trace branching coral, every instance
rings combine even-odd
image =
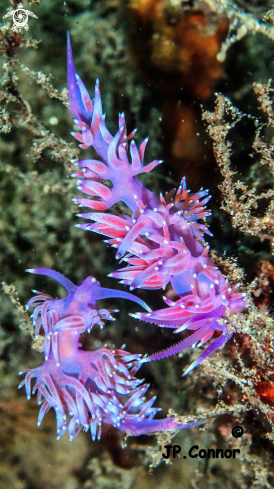
[[[265,191],[258,192],[257,188],[248,188],[246,184],[239,180],[235,181],[236,172],[231,170],[232,145],[227,138],[229,132],[245,115],[233,106],[229,99],[218,93],[216,101],[215,109],[213,112],[205,111],[202,117],[207,121],[209,134],[213,141],[213,147],[216,160],[224,179],[220,187],[223,197],[222,208],[230,215],[233,226],[239,229],[246,234],[256,236],[261,238],[261,240],[268,239],[273,250],[273,232],[274,190],[271,188]],[[265,85],[258,83],[254,84],[254,90],[258,98],[260,107],[268,121],[262,124],[258,119],[254,120],[257,126],[256,132],[253,144],[254,155],[260,155],[260,165],[266,165],[272,177],[274,176],[273,155],[273,144],[272,140],[274,127],[274,121],[273,102],[270,96],[270,82]]]
[[[228,49],[236,42],[240,40],[248,34],[255,34],[259,33],[264,35],[273,41],[274,39],[274,31],[273,26],[262,22],[251,12],[244,10],[241,5],[237,5],[237,3],[230,0],[202,0],[210,9],[211,11],[220,15],[223,15],[229,19],[229,31],[226,39],[223,43],[217,57],[218,57],[219,61],[224,61]],[[264,20],[268,21],[267,17]]]
[[[271,95],[271,82],[266,84],[256,83],[254,88],[260,107],[267,122],[262,122],[253,116],[244,114],[234,107],[229,99],[218,93],[214,112],[204,111],[203,116],[208,125],[208,130],[213,142],[213,147],[217,163],[223,178],[220,188],[223,199],[222,207],[230,216],[233,226],[249,236],[259,237],[261,241],[268,240],[273,251],[273,211],[274,193],[273,188],[273,103]],[[274,403],[273,386],[273,333],[274,325],[271,310],[271,302],[272,264],[266,260],[261,262],[257,269],[257,273],[255,278],[248,288],[250,297],[248,312],[239,314],[237,318],[237,334],[235,338],[235,345],[231,351],[232,365],[221,366],[204,363],[205,372],[213,371],[217,383],[222,386],[231,382],[239,387],[240,391],[236,396],[225,394],[226,388],[221,387],[221,391],[228,404],[240,400],[243,406],[248,410],[252,409],[260,415],[266,432],[273,442],[274,415],[273,410]],[[255,135],[252,147],[253,151],[252,158],[256,160],[257,177],[252,188],[242,181],[236,180],[237,172],[231,170],[231,161],[234,148],[228,138],[229,131],[235,127],[245,116],[254,121]],[[224,266],[231,271],[236,271],[235,264],[222,260]],[[260,179],[260,170],[263,165],[265,171]],[[255,307],[254,302],[258,305],[259,310]],[[250,300],[253,294],[254,300]],[[226,391],[230,392],[229,386]]]

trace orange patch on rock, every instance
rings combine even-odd
[[[200,102],[209,98],[213,95],[215,83],[222,75],[224,70],[223,64],[218,61],[216,56],[227,33],[228,25],[226,20],[208,11],[182,8],[180,1],[176,7],[174,3],[165,0],[124,0],[125,10],[129,28],[129,41],[132,58],[136,66],[137,71],[146,81],[149,85],[153,85],[158,92],[158,107],[163,114],[163,123],[167,164],[171,163],[174,167],[176,178],[187,177],[188,187],[195,189],[199,186],[207,185],[208,179],[208,167],[213,160],[211,153],[210,145],[205,146],[206,137],[200,114]],[[193,168],[197,168],[194,175]]]
[[[226,37],[228,26],[226,21],[210,13],[205,13],[204,11],[191,9],[178,11],[176,19],[170,18],[166,7],[167,3],[163,0],[124,0],[129,18],[131,49],[138,68],[149,82],[166,91],[182,91],[196,97],[207,99],[212,93],[215,81],[223,74],[223,65],[217,60],[216,56],[220,49],[221,44]]]
[[[260,382],[255,386],[255,388],[256,392],[261,401],[265,404],[267,404],[272,407],[274,407],[274,383],[265,380]]]

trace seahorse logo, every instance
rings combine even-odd
[[[28,10],[23,9],[23,5],[24,4],[20,3],[17,9],[9,12],[5,15],[4,14],[3,19],[13,16],[13,24],[12,29],[14,30],[19,29],[20,32],[23,28],[27,31],[29,29],[28,22],[28,16],[30,16],[37,19],[38,17],[30,11]]]

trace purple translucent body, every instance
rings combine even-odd
[[[202,190],[192,195],[187,189],[184,177],[178,189],[172,190],[164,196],[156,197],[137,179],[137,175],[152,170],[161,161],[155,160],[144,167],[144,153],[147,142],[145,139],[138,149],[133,139],[134,132],[127,136],[124,114],[119,116],[119,129],[113,137],[106,128],[102,107],[98,80],[95,86],[95,99],[91,100],[82,81],[75,72],[70,43],[68,40],[68,80],[70,108],[81,133],[72,133],[81,143],[82,148],[93,146],[101,160],[83,160],[78,162],[79,169],[74,175],[77,179],[77,187],[89,197],[73,199],[82,207],[88,207],[93,211],[78,215],[94,222],[77,225],[83,229],[92,231],[108,236],[107,242],[117,249],[116,257],[126,262],[127,266],[109,275],[118,279],[132,289],[137,288],[158,289],[171,284],[179,299],[174,301],[164,298],[169,307],[150,313],[140,313],[133,316],[162,327],[174,328],[176,333],[189,330],[192,334],[169,349],[146,358],[143,362],[161,359],[195,345],[201,346],[212,338],[216,331],[219,335],[210,344],[198,359],[187,369],[187,373],[226,342],[231,336],[228,326],[220,320],[226,311],[229,315],[240,311],[245,307],[244,294],[235,292],[237,286],[232,287],[217,268],[214,262],[208,255],[208,249],[204,244],[204,233],[211,234],[205,223],[200,223],[211,213],[205,207],[210,197],[207,190]],[[122,214],[106,213],[118,200],[124,202],[131,212],[130,217]],[[112,182],[111,188],[105,184],[106,179]]]
[[[82,429],[91,431],[92,439],[100,439],[102,422],[109,424],[132,436],[166,430],[176,430],[198,425],[200,423],[182,424],[177,418],[153,419],[159,409],[152,407],[156,398],[146,398],[145,394],[149,386],[134,376],[143,363],[161,359],[180,352],[191,346],[201,346],[211,340],[211,342],[196,361],[187,369],[186,374],[232,337],[227,325],[222,319],[225,313],[232,314],[245,308],[243,293],[235,293],[236,286],[231,287],[209,256],[204,241],[204,233],[211,234],[203,221],[210,213],[205,207],[209,199],[208,190],[201,190],[194,194],[189,193],[184,177],[179,187],[158,198],[139,181],[137,176],[150,171],[162,161],[156,160],[144,166],[144,155],[147,139],[137,148],[133,139],[135,131],[127,135],[124,113],[119,115],[119,130],[113,137],[105,125],[98,80],[95,86],[95,96],[92,101],[83,83],[75,71],[70,42],[68,37],[68,86],[71,112],[81,133],[73,133],[83,150],[92,145],[100,158],[79,161],[76,173],[77,186],[88,198],[77,197],[73,200],[90,211],[79,215],[93,222],[77,226],[107,236],[107,243],[117,249],[116,257],[126,262],[126,267],[109,274],[131,288],[156,289],[171,285],[178,298],[173,301],[164,297],[167,307],[154,312],[140,299],[129,293],[101,287],[94,277],[88,277],[78,287],[58,272],[43,268],[32,269],[27,271],[48,276],[56,280],[66,288],[68,295],[62,299],[55,299],[40,292],[28,302],[27,308],[34,307],[33,320],[36,336],[43,332],[45,364],[37,368],[21,372],[26,374],[19,387],[25,386],[28,399],[36,392],[40,406],[38,426],[51,407],[56,412],[58,440],[67,430],[71,441]],[[132,315],[137,318],[164,327],[173,329],[176,334],[187,331],[189,335],[167,350],[145,357],[127,352],[123,348],[113,350],[106,346],[96,351],[81,351],[80,334],[90,330],[96,323],[102,328],[105,320],[113,320],[111,313],[118,311],[98,308],[97,301],[109,298],[121,298],[134,301],[148,311]],[[121,201],[128,206],[130,215],[106,213],[112,206]],[[31,387],[33,378],[36,383]]]
[[[158,420],[153,419],[159,409],[152,407],[156,398],[145,399],[145,393],[150,386],[134,376],[140,365],[140,355],[127,353],[123,348],[113,350],[107,347],[94,351],[83,351],[79,342],[80,334],[91,329],[96,323],[102,328],[105,320],[113,320],[111,313],[116,311],[98,308],[97,300],[109,297],[121,297],[141,303],[142,301],[128,293],[102,288],[94,277],[89,277],[78,287],[59,273],[48,269],[40,268],[28,270],[30,272],[49,276],[61,283],[68,290],[68,295],[62,299],[55,299],[39,292],[27,303],[27,308],[34,307],[33,318],[36,337],[42,331],[45,336],[44,349],[45,363],[38,368],[23,370],[20,374],[26,374],[19,387],[25,386],[28,400],[37,391],[38,402],[41,406],[38,418],[38,427],[51,407],[56,412],[58,440],[67,430],[71,441],[82,429],[86,431],[90,430],[93,440],[100,439],[102,423],[110,424],[130,435],[137,435],[165,430],[176,430],[198,425],[195,423],[187,425],[179,422],[174,417]],[[31,382],[35,378],[35,384],[31,388]]]

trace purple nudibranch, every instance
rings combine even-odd
[[[38,402],[41,406],[38,418],[38,427],[51,407],[55,410],[57,423],[57,439],[59,439],[68,431],[70,442],[82,430],[91,432],[92,440],[101,438],[102,423],[110,424],[129,435],[138,435],[167,430],[173,431],[199,425],[200,423],[184,424],[174,417],[154,420],[154,416],[161,409],[153,407],[156,397],[146,399],[145,394],[150,386],[139,379],[135,375],[140,366],[141,355],[128,353],[123,346],[119,349],[111,349],[106,346],[96,351],[83,351],[79,342],[80,334],[91,330],[96,323],[102,328],[106,320],[114,320],[111,314],[118,310],[100,309],[97,304],[97,300],[112,297],[125,298],[145,306],[144,302],[129,293],[103,288],[94,277],[88,277],[78,287],[58,272],[44,268],[28,269],[32,273],[46,275],[56,280],[65,287],[68,293],[63,299],[54,299],[48,295],[39,292],[27,303],[27,308],[35,308],[32,316],[36,339],[42,330],[45,336],[44,347],[45,363],[38,368],[22,370],[19,375],[26,374],[19,387],[25,386],[28,399],[37,392]],[[31,388],[31,382],[35,378],[35,384]]]
[[[45,363],[39,367],[22,371],[26,375],[19,387],[25,386],[28,400],[36,392],[40,406],[38,426],[45,415],[52,407],[56,412],[58,440],[68,430],[70,441],[82,430],[91,432],[92,439],[100,439],[102,423],[109,424],[130,435],[138,435],[197,426],[202,423],[183,424],[177,417],[154,419],[160,409],[153,407],[155,398],[144,397],[149,385],[135,376],[143,363],[159,360],[182,351],[191,346],[201,346],[212,340],[201,355],[187,369],[186,374],[229,340],[232,335],[223,317],[242,310],[245,306],[244,294],[236,291],[237,286],[231,287],[208,254],[209,250],[205,244],[204,233],[211,235],[204,220],[211,212],[205,207],[210,198],[208,190],[200,189],[198,193],[190,194],[184,177],[178,188],[158,197],[139,181],[138,175],[149,172],[163,161],[156,160],[144,165],[144,156],[148,138],[138,148],[133,138],[136,130],[128,135],[124,113],[119,115],[119,127],[114,137],[107,128],[102,108],[99,81],[95,83],[95,97],[91,99],[82,81],[75,71],[70,40],[68,35],[67,55],[70,110],[80,131],[72,133],[83,150],[92,145],[99,158],[78,161],[78,169],[73,175],[77,180],[77,188],[88,196],[72,199],[81,206],[90,210],[78,216],[91,221],[77,226],[103,235],[108,238],[106,242],[116,249],[116,257],[126,262],[127,266],[109,274],[132,289],[159,289],[171,285],[178,298],[173,301],[164,297],[166,307],[152,312],[145,302],[128,292],[101,287],[94,277],[87,277],[78,287],[58,272],[44,268],[28,269],[29,272],[51,277],[65,287],[68,295],[62,299],[54,299],[49,295],[37,292],[25,307],[34,309],[32,316],[36,337],[43,332]],[[97,301],[109,298],[127,299],[139,304],[146,312],[130,314],[136,318],[166,328],[173,328],[175,335],[184,332],[192,333],[168,349],[145,357],[125,351],[124,347],[112,349],[107,346],[95,351],[83,351],[79,342],[80,334],[90,331],[96,324],[103,328],[105,320],[114,320],[111,314],[118,311],[98,307]],[[128,208],[128,214],[113,213],[112,206],[122,201]]]
[[[69,40],[68,49],[68,76],[69,94],[71,102],[70,109],[81,132],[74,134],[83,149],[92,145],[98,154],[99,160],[86,159],[78,162],[79,169],[74,175],[77,179],[77,186],[88,198],[79,197],[73,200],[81,206],[89,208],[89,212],[77,215],[94,222],[77,225],[82,229],[92,231],[108,237],[107,243],[117,249],[116,257],[126,262],[127,266],[110,274],[111,277],[119,279],[122,284],[129,285],[131,290],[136,288],[151,289],[164,288],[170,283],[179,298],[173,301],[163,297],[168,307],[154,312],[134,314],[136,318],[162,327],[173,328],[175,333],[186,331],[192,334],[167,350],[148,356],[143,362],[154,361],[180,352],[191,346],[202,346],[218,334],[195,362],[187,369],[187,373],[229,340],[232,335],[226,323],[221,320],[226,312],[231,315],[245,308],[244,293],[236,293],[237,286],[232,287],[215,265],[214,261],[208,256],[209,248],[205,245],[204,233],[211,235],[204,220],[211,212],[205,207],[210,198],[208,190],[201,189],[192,195],[185,184],[187,179],[183,178],[178,189],[173,189],[159,198],[150,191],[138,180],[137,175],[150,171],[162,161],[156,160],[144,166],[144,155],[147,139],[143,141],[138,149],[133,139],[135,132],[127,135],[125,118],[123,114],[119,116],[119,129],[113,137],[106,127],[103,113],[98,79],[95,86],[95,98],[91,100],[81,79],[76,75]],[[131,216],[107,211],[120,201],[127,205]],[[111,181],[111,188],[104,182]]]

